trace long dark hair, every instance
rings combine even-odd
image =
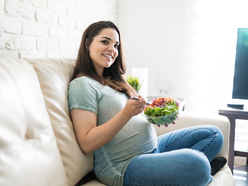
[[[76,62],[76,64],[72,78],[72,80],[79,77],[83,76],[87,76],[105,85],[107,85],[114,89],[118,91],[123,92],[128,95],[128,98],[132,96],[136,93],[134,89],[127,83],[123,75],[126,73],[126,68],[125,64],[123,60],[121,44],[121,38],[119,30],[115,24],[110,21],[100,21],[98,22],[92,23],[91,25],[87,27],[83,34]],[[119,36],[120,45],[119,43],[118,52],[119,54],[115,60],[115,62],[108,68],[104,68],[103,74],[103,78],[102,78],[97,74],[92,61],[89,54],[88,49],[94,38],[96,36],[105,28],[110,28],[115,29]]]

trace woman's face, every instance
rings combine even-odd
[[[91,58],[97,73],[100,77],[102,77],[104,68],[108,68],[113,64],[115,60],[118,55],[119,37],[119,36],[115,29],[109,28],[105,28],[96,36],[94,38],[92,42],[89,46],[89,52],[90,58]]]

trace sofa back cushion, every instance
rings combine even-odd
[[[7,186],[11,186],[15,185],[22,186],[64,186],[69,185],[63,163],[51,123],[40,87],[39,81],[35,72],[32,66],[24,60],[16,59],[0,59],[0,185]]]
[[[72,123],[70,118],[68,104],[68,86],[74,69],[75,63],[75,59],[24,59],[28,62],[33,66],[37,74],[45,102],[48,114],[49,114],[52,126],[56,139],[57,143],[62,159],[67,176],[69,185],[74,185],[83,177],[90,171],[93,170],[93,154],[87,155],[82,152],[77,142]]]

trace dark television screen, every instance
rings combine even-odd
[[[237,99],[248,99],[248,28],[238,28],[237,36],[236,55],[234,73],[232,98]]]

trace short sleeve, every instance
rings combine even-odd
[[[70,82],[69,86],[68,97],[69,105],[69,109],[71,110],[74,108],[76,108],[93,112],[93,113],[98,114],[98,102],[97,98],[99,97],[98,94],[98,92],[96,88],[88,79],[84,77],[80,77]]]

